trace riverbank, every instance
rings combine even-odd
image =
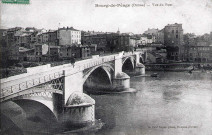
[[[212,70],[212,63],[200,63],[202,64],[198,63],[170,63],[166,64],[145,64],[146,71],[189,71],[193,70],[191,71],[196,70]]]

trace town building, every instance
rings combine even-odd
[[[60,46],[52,46],[45,44],[36,44],[35,47],[35,51],[34,56],[35,54],[35,60],[39,62],[42,61],[54,61],[59,60],[60,50]]]
[[[170,60],[179,61],[177,60],[184,59],[184,55],[183,40],[183,33],[182,24],[178,24],[176,23],[174,24],[169,24],[165,26],[164,31],[164,44],[167,48],[167,58]]]
[[[159,30],[156,34],[155,36],[156,40],[155,38],[155,43],[164,44],[164,29],[161,29],[163,30]]]
[[[152,28],[154,29],[149,29],[145,31],[143,35],[148,35],[153,37],[151,39],[153,40],[149,42],[154,43],[164,44],[164,29],[160,30],[157,28],[158,29]]]
[[[6,44],[6,49],[8,54],[7,55],[8,57],[7,58],[11,60],[18,60],[19,52],[19,45],[17,44],[16,33],[22,30],[24,28],[18,27],[14,27],[16,28],[11,28],[6,30],[5,32],[4,30],[3,38]]]
[[[97,45],[96,44],[93,44],[89,45],[84,45],[80,46],[80,58],[83,58],[81,59],[88,57],[89,57],[94,54],[95,54],[95,53],[97,50]]]
[[[49,61],[55,61],[59,60],[60,48],[60,46],[55,46],[49,45],[48,55],[47,56]]]
[[[19,47],[19,60],[22,61],[35,61],[36,60],[35,57],[34,53],[34,49],[30,49],[22,47]]]
[[[192,45],[194,46],[188,46],[185,48],[189,50],[188,51],[189,56],[187,58],[188,61],[191,62],[196,62],[200,63],[205,62],[212,62],[212,57],[211,53],[212,49],[212,46],[207,46],[209,45],[205,46],[206,45],[201,46],[197,45]]]
[[[56,30],[51,31],[50,29],[47,33],[48,33],[48,43],[47,44],[51,46],[57,46],[58,45],[57,32]]]
[[[117,50],[120,51],[127,51],[130,50],[128,51],[132,50],[130,46],[130,35],[128,34],[121,34],[120,36],[119,34],[118,41],[118,45]]]
[[[157,34],[159,30],[160,29],[151,28],[153,29],[147,28],[149,29],[145,31],[144,34],[149,35],[157,35]]]
[[[185,60],[189,62],[196,62],[201,63],[208,62],[212,62],[212,45],[210,45],[210,39],[209,34],[205,34],[202,36],[198,36],[189,33],[184,35],[184,44],[185,52],[184,50],[185,56]]]
[[[60,59],[70,59],[72,57],[76,57],[78,56],[75,56],[80,54],[80,52],[79,48],[78,48],[74,46],[68,45],[64,45],[60,47],[60,56],[59,54]]]
[[[17,36],[18,40],[17,40],[20,47],[30,48],[31,36],[31,34],[29,33],[22,33],[18,38]]]
[[[13,45],[14,45],[16,41],[15,35],[17,31],[19,31],[23,28],[19,27],[14,27],[16,28],[11,28],[6,30],[4,38],[6,41],[7,45],[10,45],[8,46]]]
[[[107,37],[106,38],[107,40],[106,51],[108,51],[112,53],[112,52],[116,51],[119,45],[119,41],[120,31],[119,30],[115,33],[107,33]]]
[[[151,45],[153,42],[154,44],[156,39],[154,35],[142,34],[142,36],[141,34],[137,40],[140,40],[138,41],[140,45],[144,46],[147,45]]]
[[[95,53],[97,48],[97,45],[91,44],[93,45],[83,45],[69,46],[71,45],[67,46],[60,46],[60,53],[59,55],[60,59],[69,59],[73,57],[76,58],[84,58],[89,57]]]
[[[92,44],[96,44],[97,46],[97,50],[102,50],[102,51],[106,50],[107,42],[107,34],[105,33],[103,34],[91,34],[83,35],[82,38],[83,40],[82,41],[83,43],[81,44],[88,44],[86,45]]]
[[[35,60],[39,62],[41,61],[45,61],[47,59],[44,59],[44,55],[48,55],[49,48],[47,44],[36,44],[35,47],[35,51],[34,52],[35,56]]]
[[[66,27],[68,28],[62,27],[64,28],[59,28],[57,32],[57,37],[59,45],[76,45],[81,44],[81,31],[77,30],[72,27]]]

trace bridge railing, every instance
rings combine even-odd
[[[56,72],[51,74],[44,74],[46,75],[39,77],[41,76],[37,77],[32,77],[28,76],[27,79],[27,80],[20,81],[15,84],[11,85],[6,85],[9,83],[5,84],[1,83],[2,87],[1,85],[1,93],[0,98],[1,100],[8,96],[10,96],[10,95],[18,93],[25,90],[39,85],[50,81],[54,79],[60,78],[60,77],[64,76],[64,72],[62,71],[58,71],[60,72]],[[30,79],[31,78],[33,79]]]
[[[125,57],[134,55],[138,53],[143,53],[145,51],[140,50],[138,51],[128,52],[124,52],[123,55]]]
[[[137,53],[141,53],[141,51],[136,51],[134,52],[119,52],[121,53],[111,55],[103,56],[96,55],[94,56],[90,59],[79,61],[78,60],[75,64],[75,68],[71,69],[73,70],[68,72],[71,74],[73,74],[73,73],[81,71],[85,69],[100,65],[104,63],[109,62],[115,60],[117,57],[121,56],[122,57],[127,57],[133,55],[135,55]],[[67,68],[74,67],[71,64],[67,64],[66,67]]]
[[[117,57],[117,54],[113,55],[106,56],[102,56],[98,57],[100,56],[93,57],[93,58],[86,61],[80,61],[76,63],[76,66],[81,66],[84,68],[80,70],[84,70],[84,69],[99,65],[104,63],[107,62],[113,61],[115,58],[116,55]]]

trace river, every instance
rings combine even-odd
[[[90,130],[82,130],[77,133],[72,133],[68,131],[61,130],[64,127],[52,126],[49,128],[55,128],[55,127],[62,131],[61,134],[108,135],[212,135],[212,73],[200,72],[195,72],[191,74],[184,72],[157,72],[160,77],[140,77],[142,76],[131,77],[131,87],[139,91],[135,93],[123,93],[117,94],[95,95],[89,95],[96,100],[95,112],[96,118],[100,120],[103,124],[102,128],[98,130],[94,129]],[[1,110],[7,114],[18,125],[23,128],[33,129],[38,132],[42,129],[51,130],[41,124],[42,120],[38,120],[34,121],[23,118],[23,113],[15,107],[8,107],[9,103],[4,105],[7,110]],[[24,134],[43,134],[45,133],[40,133],[24,132]],[[151,74],[154,72],[146,72],[146,74]],[[16,130],[13,126],[12,130]]]
[[[96,100],[96,118],[103,120],[104,126],[94,135],[157,135],[161,134],[166,135],[212,135],[212,74],[200,72],[190,74],[186,72],[158,72],[160,76],[156,78],[150,77],[131,77],[131,87],[137,89],[137,93],[102,95],[91,96]],[[152,74],[152,72],[147,72],[147,74]]]

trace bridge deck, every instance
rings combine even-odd
[[[92,58],[76,62],[74,68],[72,64],[66,64],[58,66],[52,67],[49,65],[51,64],[31,68],[27,68],[27,73],[2,79],[1,80],[1,93],[0,97],[1,101],[4,98],[14,94],[14,93],[18,93],[22,91],[27,90],[33,87],[49,82],[49,81],[63,77],[67,75],[74,74],[88,68],[95,66],[100,65],[104,63],[112,61],[119,58],[122,58],[134,55],[137,53],[141,53],[141,51],[137,52],[133,52],[135,53],[129,52],[124,52],[117,54],[107,56],[103,56],[99,57],[98,55],[92,56]]]

